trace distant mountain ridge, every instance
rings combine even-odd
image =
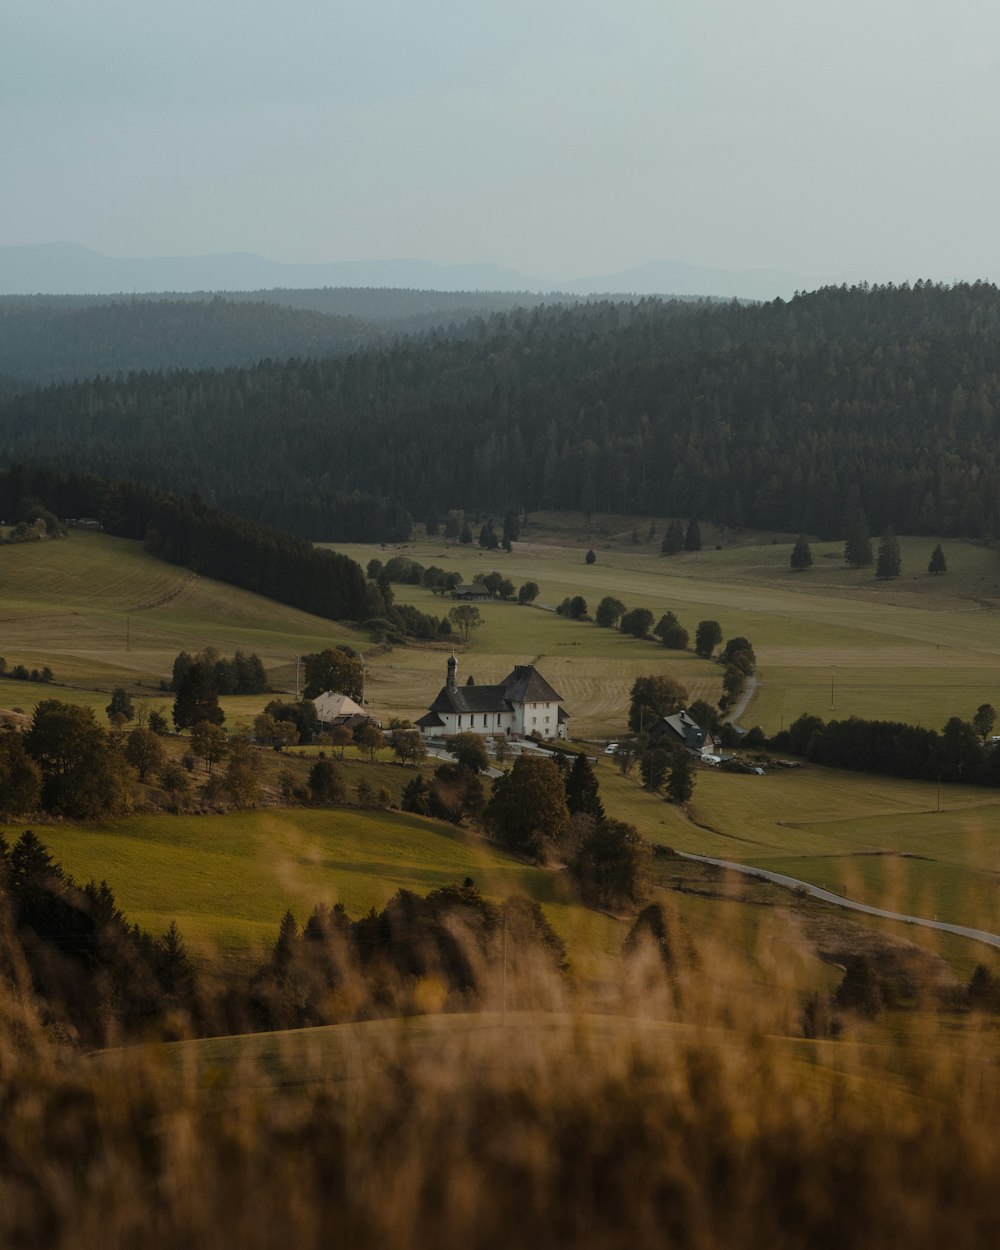
[[[210,291],[249,291],[287,287],[387,287],[441,291],[542,292],[562,291],[578,295],[615,293],[695,295],[762,300],[791,296],[795,292],[843,280],[838,277],[809,277],[780,270],[763,269],[731,271],[661,260],[616,273],[554,281],[527,275],[492,263],[447,265],[415,259],[305,263],[276,262],[249,252],[169,257],[110,257],[75,242],[0,247],[0,294],[99,294]]]

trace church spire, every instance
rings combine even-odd
[[[457,691],[457,659],[453,652],[449,658],[447,664],[447,689],[453,693]]]

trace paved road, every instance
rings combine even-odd
[[[790,889],[801,890],[818,899],[851,910],[933,929],[963,937],[1000,949],[1000,935],[935,920],[905,915],[853,901],[804,881],[756,867],[695,854],[679,852],[682,857],[734,871],[745,875],[764,879]]]
[[[752,674],[747,678],[742,695],[737,702],[724,719],[736,727],[739,719],[743,714],[756,691],[758,683],[756,675]]]

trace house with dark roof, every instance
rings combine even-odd
[[[469,732],[486,735],[527,736],[534,734],[544,739],[567,738],[568,715],[562,707],[562,698],[532,665],[518,665],[500,684],[491,686],[468,684],[459,686],[457,676],[457,658],[453,655],[448,659],[446,683],[432,703],[428,712],[415,723],[425,737],[434,737]]]
[[[665,742],[671,745],[682,746],[698,754],[712,751],[714,744],[711,734],[701,729],[684,709],[674,715],[662,718],[650,731],[650,740],[655,743]]]

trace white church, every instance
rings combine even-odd
[[[562,698],[531,665],[518,665],[499,685],[481,686],[472,684],[458,685],[456,656],[451,655],[447,664],[447,679],[427,713],[415,723],[425,737],[436,737],[471,731],[483,735],[528,736],[533,734],[544,739],[567,739],[568,714],[562,707]]]

